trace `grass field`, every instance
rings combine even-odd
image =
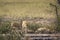
[[[49,3],[56,4],[56,0],[9,0],[3,1],[5,0],[0,0],[0,15],[7,15],[9,17],[15,17],[13,18],[22,17],[37,17],[50,18],[55,18],[55,9],[54,11],[55,8],[50,6]],[[3,3],[2,4],[2,2],[3,2]]]

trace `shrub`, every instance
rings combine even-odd
[[[39,27],[40,29],[40,25],[36,23],[28,23],[27,26],[28,29],[33,31],[35,34],[35,32]]]
[[[0,40],[5,40],[4,37],[0,35]]]
[[[10,30],[10,22],[3,22],[0,26],[0,33],[3,34],[8,33]]]

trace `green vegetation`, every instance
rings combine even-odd
[[[3,34],[9,33],[10,29],[11,26],[9,22],[3,22],[0,26],[0,33]]]
[[[31,30],[35,33],[36,30],[37,32],[37,29],[41,27],[41,25],[34,23],[29,23],[31,24],[27,24],[27,28],[30,30]]]
[[[14,30],[12,26],[11,28],[11,22],[6,21],[8,22],[2,22],[0,25],[0,40],[21,40],[22,34],[22,33],[17,31],[16,28]],[[10,35],[7,35],[8,34]]]

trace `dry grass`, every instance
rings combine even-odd
[[[56,0],[25,0],[27,1],[21,0],[8,0],[10,1],[6,0],[6,1],[3,0],[5,2],[11,2],[9,3],[11,4],[6,3],[8,4],[0,4],[0,15],[8,15],[8,16],[16,18],[17,17],[40,17],[49,18],[47,17],[52,18],[56,17],[55,16],[55,12],[53,7],[53,10],[52,7],[48,4],[51,3],[56,4]],[[22,2],[20,3],[11,3],[12,2]],[[1,0],[0,0],[0,1],[1,1]]]

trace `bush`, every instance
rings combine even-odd
[[[5,40],[4,37],[0,35],[0,40]]]
[[[56,32],[60,32],[60,25],[56,28]]]
[[[33,31],[35,34],[35,32],[39,27],[40,29],[40,25],[36,23],[28,23],[27,26],[28,29]]]
[[[8,33],[10,30],[10,22],[3,22],[0,26],[0,33],[3,34]]]

